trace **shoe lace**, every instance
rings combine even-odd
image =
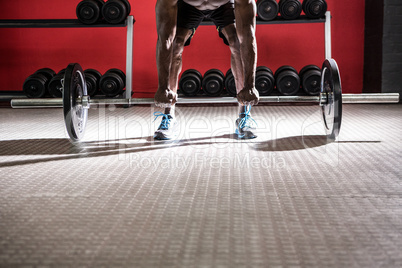
[[[155,122],[158,118],[162,116],[162,120],[160,125],[159,128],[162,129],[168,129],[170,125],[171,121],[171,119],[173,118],[169,117],[169,114],[165,114],[161,112],[154,112],[154,114],[155,118],[153,122]]]
[[[251,128],[253,125],[254,123],[254,126],[257,125],[256,121],[252,118],[250,114],[251,108],[251,106],[247,108],[245,112],[240,114],[241,115],[243,115],[243,117],[240,121],[238,125],[239,129],[243,129],[243,128],[247,127]]]

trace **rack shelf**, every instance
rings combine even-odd
[[[275,19],[270,21],[266,21],[262,20],[257,17],[256,21],[257,25],[262,24],[292,24],[311,23],[324,23],[326,22],[326,18],[325,17],[317,19],[311,19],[304,15],[303,15],[298,19],[292,20],[288,20],[284,19],[280,16],[279,16]],[[210,20],[205,20],[200,24],[203,25],[214,25],[214,23]]]
[[[106,28],[127,27],[127,40],[126,55],[126,85],[125,98],[131,98],[132,92],[132,80],[133,38],[133,25],[135,21],[133,16],[128,16],[124,23],[118,24],[90,24],[92,25],[83,24],[77,19],[41,19],[19,20],[0,20],[0,28]]]
[[[0,20],[0,28],[94,28],[117,27],[127,27],[127,20],[123,23],[119,24],[104,24],[106,23],[99,24],[95,24],[87,25],[82,23],[77,19],[31,19],[27,20]]]

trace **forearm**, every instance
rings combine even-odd
[[[255,35],[256,21],[256,5],[254,0],[235,0],[235,7],[236,29],[240,44],[240,55],[243,66],[244,78],[244,88],[250,89],[255,87],[255,72],[257,61],[257,47]]]

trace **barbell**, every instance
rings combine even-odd
[[[86,83],[83,69],[78,63],[71,63],[66,69],[63,81],[63,97],[58,99],[15,99],[11,100],[11,107],[17,108],[63,107],[65,125],[70,139],[74,141],[79,141],[84,135],[85,130],[88,117],[88,110],[91,105],[119,105],[154,104],[154,99],[150,98],[108,99],[91,99],[87,91]],[[339,135],[342,118],[342,103],[399,103],[399,93],[375,94],[342,94],[341,81],[339,70],[335,59],[328,59],[323,62],[321,77],[320,93],[319,96],[264,96],[260,97],[260,103],[270,103],[309,102],[318,103],[322,117],[325,131],[328,138],[334,140]],[[187,104],[238,103],[237,99],[233,97],[221,97],[217,98],[184,98],[179,100],[179,103]]]

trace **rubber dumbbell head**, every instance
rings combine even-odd
[[[204,75],[202,82],[202,89],[204,93],[208,96],[212,96],[216,97],[221,95],[224,89],[224,75],[220,70],[216,69],[209,69]]]
[[[276,88],[281,94],[287,96],[296,95],[298,92],[300,88],[300,78],[297,72],[293,67],[289,66],[281,66],[275,73]]]
[[[298,0],[280,0],[279,5],[279,11],[281,15],[282,18],[289,20],[291,20],[299,18],[302,11],[302,5],[300,1]]]
[[[126,0],[109,0],[103,5],[102,12],[103,16],[105,20],[109,23],[113,24],[117,24],[121,23],[126,19],[129,14],[131,10],[131,6],[129,2]]]
[[[63,74],[64,75],[66,71],[65,67],[64,69],[62,69],[56,74]]]
[[[325,14],[327,10],[327,4],[325,0],[305,0],[302,5],[302,8],[305,13],[307,17],[314,19],[322,18]]]
[[[86,69],[84,72],[87,88],[88,95],[93,96],[97,94],[99,90],[100,80],[102,76],[100,72],[94,69]]]
[[[23,91],[25,95],[29,98],[40,98],[44,96],[46,94],[47,86],[48,79],[44,75],[40,74],[31,74],[24,82],[23,87]]]
[[[26,96],[32,98],[39,98],[45,96],[45,95],[47,91],[49,82],[55,75],[56,74],[52,69],[48,68],[44,68],[37,70],[34,74],[30,75],[24,82],[23,86],[23,90]]]
[[[64,73],[58,73],[57,75],[52,78],[49,82],[48,87],[48,91],[51,96],[55,98],[61,98],[62,96],[62,81],[60,80],[64,79]]]
[[[321,71],[319,67],[315,65],[307,65],[300,70],[299,75],[301,82],[302,89],[309,95],[317,95],[320,93],[321,87],[320,89],[321,79]]]
[[[56,75],[55,71],[49,68],[43,68],[38,70],[34,73],[36,74],[40,74],[44,75],[47,79],[49,82],[50,80],[50,79]]]
[[[113,97],[123,93],[123,92],[125,88],[125,77],[126,79],[124,72],[118,69],[110,69],[101,77],[100,82],[100,89],[102,93],[109,97]]]
[[[194,96],[198,94],[200,92],[202,84],[202,76],[200,72],[194,69],[188,69],[182,73],[181,77],[179,81],[179,88],[180,92],[187,96]]]
[[[79,21],[85,24],[94,24],[100,21],[102,17],[102,8],[104,4],[104,0],[84,0],[79,3],[76,8],[76,14]]]
[[[279,10],[279,6],[276,0],[258,0],[257,3],[257,14],[259,18],[265,21],[269,21],[274,19],[277,17]]]
[[[271,94],[274,89],[275,85],[275,83],[274,76],[272,72],[268,67],[264,66],[260,66],[256,68],[256,77],[255,86],[258,91],[260,95],[266,95],[264,96]]]
[[[227,92],[230,96],[236,97],[237,95],[236,85],[234,76],[231,69],[229,69],[226,74],[225,77],[225,88]]]

